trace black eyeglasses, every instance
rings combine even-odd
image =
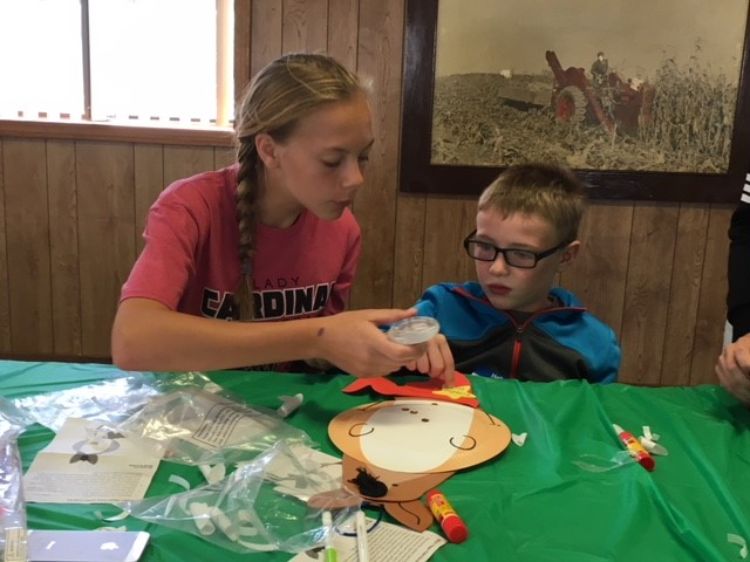
[[[497,258],[498,254],[503,254],[504,261],[510,266],[520,268],[530,269],[536,267],[538,261],[553,254],[568,245],[570,243],[565,241],[550,249],[540,252],[534,252],[530,250],[507,248],[500,248],[488,242],[472,238],[476,235],[476,229],[466,237],[463,243],[467,253],[470,257],[476,260],[490,262],[494,262]]]

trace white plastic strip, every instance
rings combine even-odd
[[[652,433],[650,426],[643,426],[643,436],[648,439],[652,441],[656,441],[660,438],[659,434]]]
[[[200,533],[205,536],[212,535],[215,531],[215,527],[211,519],[210,513],[210,509],[207,504],[200,502],[191,502],[189,505],[189,510],[193,518],[193,520]]]
[[[667,449],[661,445],[651,440],[644,437],[641,437],[639,440],[643,446],[650,454],[659,455],[663,456],[668,455]]]
[[[220,509],[216,507],[212,507],[210,510],[211,519],[226,536],[230,541],[237,542],[239,539],[239,533],[236,526],[232,522],[228,516]]]
[[[520,447],[524,445],[528,435],[527,431],[523,433],[519,434],[511,434],[512,440],[514,444]]]
[[[748,548],[746,540],[742,536],[728,532],[727,536],[727,540],[729,543],[740,547],[740,551],[739,554],[742,559],[746,559],[748,556]]]
[[[214,484],[220,481],[225,477],[226,473],[226,467],[223,463],[219,463],[212,466],[211,465],[203,464],[199,465],[198,467],[206,480],[208,484]]]
[[[277,410],[278,415],[283,418],[287,417],[299,408],[303,401],[304,397],[302,393],[297,393],[296,395],[290,396],[283,395],[278,397],[282,401],[282,405]]]
[[[668,455],[668,450],[662,445],[656,442],[660,437],[660,435],[652,432],[650,426],[642,426],[643,435],[639,439],[640,442],[649,453],[656,455],[661,455],[663,456]]]
[[[250,550],[259,551],[263,551],[265,552],[278,550],[278,547],[276,545],[256,543],[252,543],[247,541],[239,540],[236,542],[241,545]]]
[[[240,536],[253,536],[262,535],[257,538],[261,539],[265,538],[267,542],[263,543],[259,543],[242,540],[235,541],[249,550],[260,551],[271,551],[278,550],[278,545],[274,544],[272,539],[265,530],[262,523],[255,512],[250,510],[238,510],[238,520],[244,524],[239,530]]]
[[[97,518],[101,520],[110,522],[122,520],[126,518],[131,514],[128,511],[124,510],[118,514],[111,516],[104,516],[102,512],[98,510],[94,511],[94,513]]]
[[[191,486],[187,479],[181,476],[173,474],[169,476],[168,481],[181,487],[186,490],[190,490]]]
[[[634,460],[628,451],[622,450],[617,452],[609,459],[590,454],[581,455],[578,460],[572,461],[574,465],[588,472],[597,473],[605,472],[619,468],[623,466],[629,466]]]

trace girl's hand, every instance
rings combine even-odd
[[[341,369],[355,376],[362,377],[375,377],[387,375],[420,358],[423,353],[422,347],[405,345],[393,342],[382,331],[379,326],[392,323],[415,315],[416,309],[403,310],[397,309],[373,309],[367,310],[348,311],[321,319],[321,325],[317,333],[319,340],[316,346],[320,352],[315,355],[332,363]]]

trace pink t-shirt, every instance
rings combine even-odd
[[[122,289],[121,300],[136,297],[153,299],[173,310],[214,318],[231,318],[233,314],[233,294],[240,282],[239,235],[235,202],[237,165],[179,180],[167,187],[151,208],[144,234],[145,246]],[[344,310],[361,251],[360,228],[348,208],[338,220],[326,221],[305,210],[291,227],[282,229],[257,224],[253,270],[254,296],[257,320],[276,320],[333,314]]]

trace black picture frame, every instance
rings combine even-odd
[[[400,192],[476,196],[505,168],[501,167],[431,164],[433,97],[435,78],[436,34],[439,0],[407,0],[404,60],[400,182]],[[748,69],[750,57],[750,11],[747,19],[738,86],[738,92],[728,170],[725,174],[624,171],[576,170],[580,178],[586,183],[588,198],[595,199],[719,203],[734,203],[739,199],[745,174],[750,172],[750,79]]]

